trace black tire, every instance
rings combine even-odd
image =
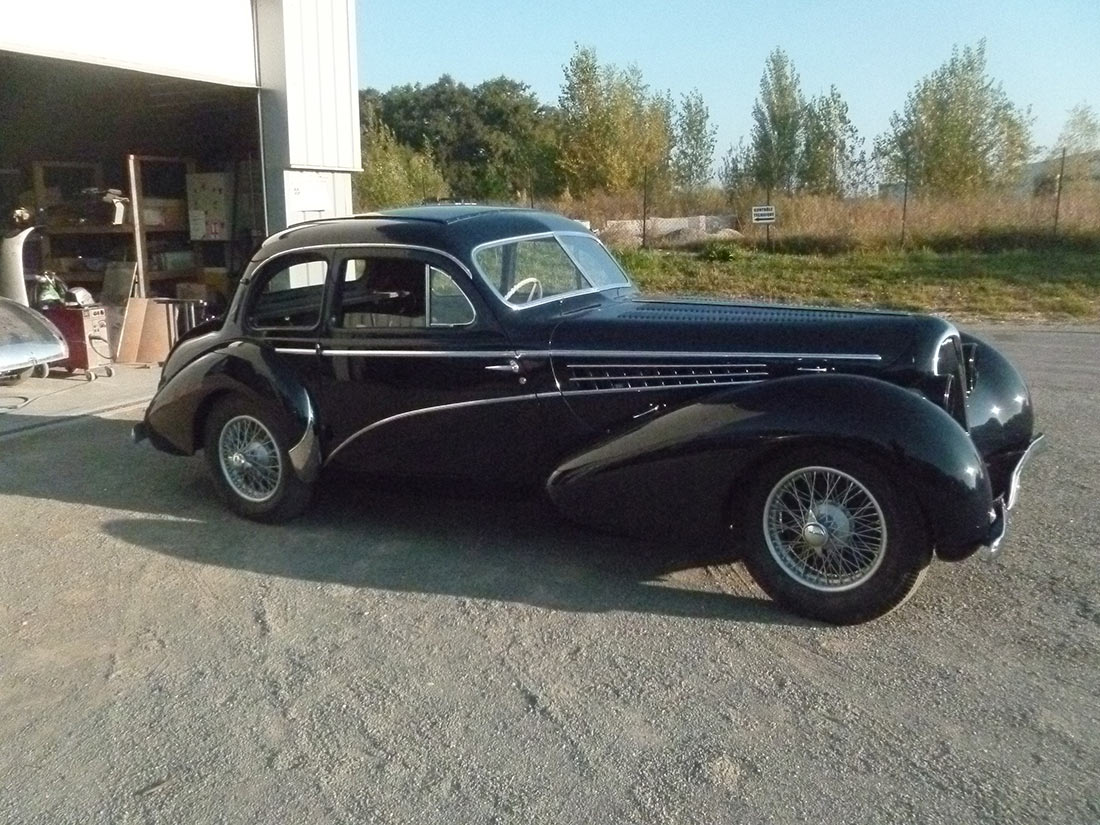
[[[267,523],[285,522],[301,514],[311,503],[313,485],[301,481],[293,470],[288,453],[290,441],[288,420],[282,412],[262,403],[238,396],[230,396],[218,402],[207,417],[203,451],[218,494],[235,513],[249,519]],[[232,450],[234,438],[241,449]],[[234,467],[234,455],[239,463]]]
[[[843,449],[824,447],[789,452],[761,469],[746,503],[744,523],[746,534],[744,563],[761,588],[778,603],[800,616],[836,624],[855,624],[883,616],[904,603],[919,585],[931,559],[932,548],[920,509],[910,494],[876,465]]]

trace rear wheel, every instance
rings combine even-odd
[[[931,545],[917,505],[880,468],[842,449],[822,448],[789,453],[763,469],[749,498],[746,523],[749,530],[744,561],[755,579],[772,598],[799,615],[838,624],[853,624],[882,616],[902,604],[916,589],[931,558]]]
[[[292,519],[307,508],[311,500],[312,486],[299,480],[291,465],[289,455],[289,426],[285,415],[280,411],[262,403],[239,397],[230,397],[216,404],[207,420],[204,446],[207,463],[219,493],[233,511],[247,518],[264,522],[278,522]]]

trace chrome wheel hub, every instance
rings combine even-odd
[[[822,467],[805,467],[789,473],[774,486],[765,503],[763,525],[769,551],[784,572],[798,583],[816,590],[839,592],[856,587],[871,577],[879,567],[885,555],[887,538],[885,518],[880,505],[868,489],[854,477],[834,468]]]
[[[220,466],[225,480],[236,494],[250,501],[261,503],[271,498],[278,488],[283,470],[281,455],[273,435],[262,422],[250,416],[242,415],[229,420],[222,428],[218,442]]]

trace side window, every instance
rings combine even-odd
[[[319,255],[302,254],[279,259],[267,265],[253,288],[254,298],[248,316],[248,327],[255,329],[314,329],[320,318],[328,263]]]
[[[474,308],[466,295],[447,272],[434,267],[429,267],[429,302],[431,326],[464,326],[474,323],[476,316]]]
[[[422,328],[426,326],[426,268],[423,263],[403,258],[370,257],[346,260],[341,279],[341,297],[339,309],[335,319],[335,327],[345,330],[403,327]]]
[[[334,328],[339,331],[388,329],[393,328],[424,329],[428,327],[452,327],[469,325],[475,321],[475,311],[467,296],[446,271],[409,258],[368,257],[346,259],[341,274],[339,308],[334,317]]]

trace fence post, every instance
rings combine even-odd
[[[769,252],[773,251],[771,236],[771,223],[766,223],[766,241]],[[766,204],[770,206],[771,204],[771,185],[769,184],[767,188]]]
[[[1054,219],[1053,232],[1053,236],[1057,238],[1060,209],[1060,203],[1062,192],[1066,154],[1066,148],[1063,147],[1061,157],[1060,170],[1057,181],[1056,207]]]
[[[642,222],[642,248],[647,248],[647,234],[648,212],[648,165],[643,168],[643,199]]]
[[[903,194],[903,208],[901,232],[901,246],[904,251],[906,243],[907,215],[907,206],[909,182],[910,170],[910,159],[907,152],[906,157],[905,176]]]

